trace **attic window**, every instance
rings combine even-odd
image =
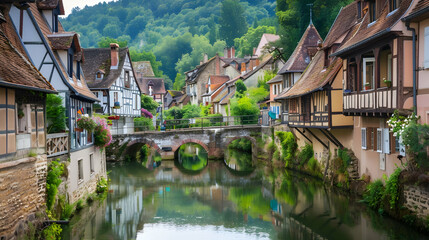
[[[389,0],[389,8],[390,12],[392,12],[398,8],[400,4],[401,0]]]
[[[376,13],[376,2],[373,0],[374,1],[369,1],[369,12],[370,22],[372,22],[376,21],[377,18]]]
[[[361,17],[362,10],[361,7],[361,1],[358,1],[357,4],[357,13],[358,17],[356,18],[360,19]]]
[[[129,71],[125,71],[124,82],[124,84],[126,88],[130,88],[130,73]]]

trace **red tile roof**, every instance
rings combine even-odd
[[[212,75],[210,76],[211,88],[212,92],[217,89],[225,83],[230,79],[229,76],[223,75]],[[208,84],[207,83],[206,88],[208,88]]]
[[[294,51],[280,71],[279,70],[278,74],[284,74],[288,72],[303,72],[311,60],[308,52],[309,48],[316,48],[318,41],[323,41],[313,24],[310,24],[307,28],[299,42]]]
[[[22,46],[12,26],[11,20],[7,14],[4,14],[3,18],[7,21],[0,24],[0,85],[34,90],[39,91],[55,93],[56,91],[52,86],[32,64],[24,53]]]
[[[72,32],[65,32],[61,33],[51,34],[47,36],[51,44],[53,50],[65,50],[69,49],[72,45],[73,41],[75,43],[76,51],[80,52],[81,50],[78,33]]]
[[[336,18],[336,19],[332,25],[330,30],[327,35],[323,43],[323,47],[326,48],[326,47],[330,47],[335,43],[339,41],[341,42],[343,40],[339,38],[345,37],[343,36],[348,33],[350,29],[350,27],[357,24],[357,6],[356,2],[352,2],[352,3],[346,6],[340,10]]]
[[[354,36],[342,46],[338,49],[335,55],[343,55],[352,50],[362,45],[372,41],[372,40],[376,41],[377,38],[392,32],[391,28],[401,19],[408,9],[412,0],[402,0],[398,8],[393,12],[389,12],[389,6],[388,1],[386,1],[381,12],[379,18],[374,22],[370,22],[369,10],[363,18],[361,22],[358,30]]]

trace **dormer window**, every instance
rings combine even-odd
[[[152,86],[149,86],[149,95],[152,96],[153,94],[153,90]]]
[[[77,67],[76,72],[76,76],[79,81],[81,78],[81,63],[82,62],[78,61],[76,63],[76,69]]]
[[[104,71],[103,70],[99,70],[96,72],[96,76],[95,80],[101,81],[104,77]]]
[[[375,0],[371,0],[373,1],[369,1],[369,12],[370,22],[372,22],[376,21],[377,18],[376,13],[376,4]]]
[[[361,1],[358,1],[357,4],[357,18],[360,19],[361,19],[362,15],[362,5]]]
[[[68,51],[68,74],[71,79],[73,76],[73,64],[74,56],[74,52],[72,48],[71,47]]]

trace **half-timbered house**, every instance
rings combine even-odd
[[[0,3],[0,179],[0,187],[1,191],[0,198],[1,213],[0,222],[0,239],[14,239],[23,237],[19,227],[31,220],[37,212],[44,213],[45,209],[45,182],[47,166],[46,143],[46,125],[45,121],[46,111],[46,94],[57,92],[30,61],[11,20],[9,13],[11,5]]]
[[[105,154],[94,147],[92,133],[85,131],[76,131],[77,121],[81,114],[92,115],[92,104],[98,101],[95,95],[88,89],[82,70],[81,65],[84,61],[83,53],[77,33],[64,31],[58,17],[64,13],[62,0],[46,0],[28,4],[16,4],[11,7],[10,14],[15,29],[31,62],[59,93],[63,100],[66,111],[67,122],[66,123],[67,129],[66,133],[53,133],[48,135],[48,157],[52,158],[71,159],[68,166],[67,193],[68,202],[74,202],[89,192],[95,191],[96,183],[99,177],[106,175],[105,162]]]
[[[346,116],[354,116],[354,123],[353,140],[355,144],[351,147],[360,161],[359,169],[361,174],[369,175],[374,179],[382,178],[383,174],[390,175],[400,163],[398,157],[399,144],[389,131],[386,121],[396,109],[404,111],[413,109],[413,84],[412,33],[401,20],[412,10],[411,4],[415,5],[419,1],[405,0],[400,1],[390,0],[384,0],[362,1],[356,0],[358,25],[352,38],[340,47],[333,55],[343,58],[343,111]]]
[[[282,68],[278,71],[277,76],[268,82],[270,86],[270,95],[275,99],[277,95],[281,95],[290,89],[300,77],[314,56],[317,51],[317,44],[323,41],[314,25],[310,23],[297,45],[294,51]],[[270,109],[278,115],[282,114],[283,118],[288,117],[288,107],[289,105],[286,99],[278,99],[278,101],[270,101]],[[280,87],[279,83],[283,84]]]
[[[304,72],[296,83],[287,91],[277,97],[278,100],[286,100],[288,112],[283,114],[283,122],[288,125],[298,138],[298,145],[302,146],[311,142],[315,155],[315,159],[321,162],[325,162],[329,156],[329,152],[335,153],[336,149],[344,147],[351,148],[353,121],[352,117],[343,115],[343,99],[342,95],[343,91],[342,84],[343,78],[342,63],[342,59],[338,57],[329,57],[338,47],[351,38],[356,21],[356,3],[353,3],[341,9],[324,42],[319,44],[318,50]]]
[[[109,48],[101,48],[85,49],[85,58],[87,62],[83,66],[83,71],[87,80],[89,88],[97,96],[101,103],[102,113],[108,115],[120,116],[120,120],[113,120],[112,134],[125,134],[134,132],[134,118],[141,116],[141,91],[137,82],[131,60],[128,48],[119,48],[118,44],[112,43]]]

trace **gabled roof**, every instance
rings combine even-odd
[[[138,62],[134,62],[132,63],[135,71],[138,75],[140,74],[144,77],[155,77],[150,61],[140,61]]]
[[[52,86],[32,64],[24,53],[22,46],[11,24],[11,20],[7,14],[4,14],[3,17],[6,22],[0,23],[0,86],[7,86],[15,88],[27,89],[37,91],[52,93],[56,92]],[[22,51],[20,53],[19,47]]]
[[[281,82],[283,81],[283,79],[282,75],[276,75],[275,77],[265,83],[270,84]]]
[[[154,94],[164,94],[166,93],[164,83],[164,79],[162,78],[148,77],[145,77],[137,79],[137,82],[140,87],[142,95],[143,94],[149,95],[149,86],[152,85],[153,93]]]
[[[350,29],[350,27],[357,24],[357,6],[356,2],[353,2],[348,5],[344,7],[340,10],[327,35],[323,43],[323,48],[330,47],[336,43],[340,43],[345,39],[343,39]]]
[[[342,56],[348,52],[369,42],[373,41],[375,42],[377,38],[384,36],[386,34],[393,33],[392,28],[403,16],[409,8],[410,4],[413,0],[402,0],[398,8],[394,11],[389,13],[389,2],[385,0],[385,3],[379,17],[376,21],[371,23],[370,21],[369,10],[363,18],[360,24],[359,29],[354,36],[342,46],[338,50],[338,51],[332,55]]]
[[[87,80],[88,86],[93,89],[107,89],[120,77],[127,55],[129,58],[129,53],[128,48],[119,48],[118,52],[119,58],[118,69],[111,69],[111,48],[91,48],[89,49],[85,49],[85,55],[86,63],[82,65],[83,71]],[[105,72],[104,76],[102,80],[96,80],[96,74],[98,70],[102,70]]]
[[[182,96],[184,93],[180,91],[172,90],[167,90],[167,91],[173,98],[178,96]]]
[[[408,16],[407,16],[402,20],[406,21],[413,20],[420,21],[424,19],[429,18],[429,1],[425,0],[420,0],[415,6]]]
[[[99,101],[97,97],[90,91],[82,75],[79,82],[74,73],[72,78],[73,84],[69,84],[67,69],[65,65],[62,62],[57,52],[53,52],[55,60],[58,64],[59,70],[62,74],[62,78],[64,82],[69,88],[73,94],[91,101]],[[37,23],[37,27],[39,27],[44,37],[47,41],[49,45],[48,47],[54,50],[52,43],[49,41],[48,36],[50,35],[54,35],[51,30],[44,18],[41,11],[40,12],[36,3],[29,3],[30,7],[29,9],[34,17],[34,19]],[[64,29],[63,29],[61,24],[59,24],[58,29],[58,33],[54,34],[61,34],[65,33]],[[61,0],[58,2],[62,4]]]
[[[211,84],[211,88],[212,92],[219,88],[221,86],[230,79],[229,76],[223,75],[213,75],[209,76]],[[207,83],[206,88],[208,88],[208,84]]]
[[[280,39],[280,36],[274,34],[264,33],[262,36],[257,48],[255,52],[255,55],[258,56],[262,55],[264,48],[268,43],[273,42],[274,42]]]
[[[178,104],[182,104],[185,105],[189,103],[190,101],[190,96],[189,96],[186,94],[184,94],[184,95],[180,97],[180,98],[177,102]]]
[[[215,55],[217,56],[213,57],[206,62],[202,64],[197,66],[195,69],[185,72],[186,78],[186,82],[189,83],[195,83],[198,77],[201,73],[208,65],[210,62],[214,60],[214,59],[219,56]]]
[[[271,57],[257,66],[252,70],[244,74],[241,79],[245,80],[250,77],[256,73],[260,70],[262,69],[269,63],[273,60],[273,59],[272,55]]]
[[[47,36],[51,44],[53,50],[66,50],[70,48],[74,42],[76,49],[77,52],[81,52],[81,48],[78,34],[74,32],[62,32],[64,33],[59,33],[51,34]]]
[[[220,101],[220,105],[223,105],[228,104],[230,99],[234,96],[235,92],[235,88],[231,90],[230,93],[229,93]]]
[[[37,0],[37,7],[41,10],[52,10],[56,8],[59,4],[60,14],[60,15],[64,15],[65,13],[63,4],[62,0]]]
[[[317,30],[313,24],[309,24],[309,25],[298,43],[298,44],[286,63],[278,73],[279,74],[284,74],[288,72],[303,72],[311,60],[309,55],[309,51],[316,50],[318,41],[323,41],[319,34]]]

